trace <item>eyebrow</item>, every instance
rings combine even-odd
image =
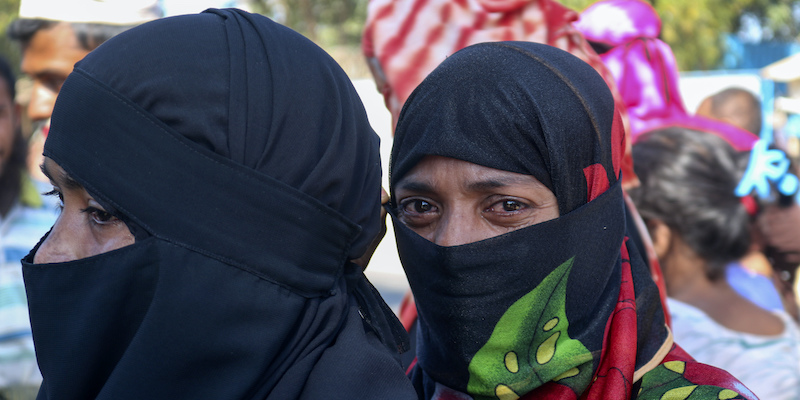
[[[408,182],[402,182],[398,185],[398,189],[409,190],[407,191],[426,193],[431,193],[434,191],[433,187],[429,184],[424,182],[414,181]]]
[[[508,186],[515,183],[522,183],[522,179],[514,179],[510,178],[508,179],[489,179],[481,181],[476,181],[468,183],[466,186],[470,191],[484,191]]]
[[[489,178],[484,180],[468,182],[465,186],[469,191],[486,191],[518,184],[531,184],[531,182],[523,177],[513,176],[503,176],[505,177]],[[398,186],[399,189],[422,193],[431,193],[435,191],[432,185],[426,182],[416,181],[404,182],[406,183],[401,182]]]
[[[58,186],[62,186],[68,189],[82,189],[83,187],[80,183],[75,180],[65,171],[57,175],[52,173],[47,167],[45,163],[40,164],[40,168],[43,173],[50,181]]]

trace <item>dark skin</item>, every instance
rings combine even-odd
[[[557,201],[553,192],[533,176],[499,170],[456,159],[437,156],[426,156],[396,184],[395,193],[400,221],[424,238],[441,246],[455,246],[480,241],[526,227],[557,218],[559,214]]]
[[[10,162],[11,154],[14,148],[15,140],[19,140],[18,135],[20,116],[20,108],[11,97],[10,91],[7,82],[0,80],[0,217],[5,217],[8,213],[18,197],[21,189],[21,179],[19,171],[11,167]]]
[[[42,170],[53,186],[52,194],[58,196],[61,201],[62,210],[50,233],[35,254],[34,263],[56,263],[72,261],[115,250],[134,243],[135,239],[125,224],[109,213],[76,181],[51,159],[45,158]]]
[[[22,54],[21,71],[32,80],[33,85],[30,99],[26,110],[30,121],[44,123],[45,133],[49,128],[49,122],[57,96],[65,79],[72,71],[74,65],[90,52],[81,46],[70,24],[65,22],[61,22],[51,27],[37,31],[23,50]],[[29,169],[34,177],[41,180],[47,180],[38,173],[38,167],[42,162],[42,154],[44,138],[42,137],[30,143],[30,152]]]
[[[82,59],[89,51],[81,46],[70,24],[64,22],[36,32],[27,45],[23,50],[21,68],[22,72],[32,79],[33,85],[30,101],[27,108],[28,117],[33,121],[50,119],[56,98],[65,79],[72,71],[74,64]]]
[[[20,182],[21,180],[19,174],[13,174],[9,173],[9,174],[0,175],[0,194],[0,217],[5,217],[7,216],[19,195],[20,191]]]

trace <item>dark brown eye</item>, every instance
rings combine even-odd
[[[414,212],[420,213],[424,213],[432,210],[432,206],[429,202],[422,200],[415,200],[412,205]]]
[[[407,215],[422,214],[427,214],[436,211],[436,206],[430,202],[422,199],[409,199],[400,203],[400,211]]]
[[[511,200],[507,200],[502,202],[502,206],[504,211],[509,212],[517,211],[523,208],[522,204],[516,201]]]
[[[95,207],[89,207],[81,210],[81,212],[88,214],[94,223],[100,225],[105,225],[114,223],[119,220],[110,213]]]
[[[108,222],[113,218],[115,218],[109,213],[101,210],[97,210],[92,213],[92,216],[97,222],[102,223]]]

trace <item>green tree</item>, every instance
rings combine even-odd
[[[335,46],[358,45],[366,14],[368,0],[255,0],[250,3],[256,11],[269,16],[281,23],[299,32],[314,41],[324,46]]]
[[[672,47],[680,69],[687,70],[705,70],[717,67],[725,49],[723,33],[735,32],[744,7],[751,0],[672,0],[670,1],[659,1],[654,5],[662,20],[662,39]]]
[[[793,0],[751,0],[751,4],[744,8],[745,15],[755,18],[764,30],[764,38],[782,41],[789,41],[796,40],[800,34],[800,26],[795,15],[800,14],[800,2]],[[740,18],[735,26],[737,31],[742,21]]]
[[[19,9],[19,4],[20,0],[0,0],[0,55],[7,59],[17,74],[19,73],[20,55],[20,49],[18,45],[10,40],[7,36],[7,29],[9,24],[17,17]]]
[[[725,33],[737,33],[742,27],[743,16],[753,17],[764,30],[766,39],[794,40],[798,34],[798,24],[792,14],[799,2],[792,0],[650,0],[662,20],[662,28],[661,39],[671,46],[681,70],[703,70],[716,68],[725,50],[723,39]],[[580,11],[595,2],[592,0],[563,0],[563,4]]]

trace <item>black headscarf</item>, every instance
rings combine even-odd
[[[622,142],[622,125],[613,133],[614,106],[610,91],[592,68],[566,52],[556,52],[544,45],[535,46],[545,52],[545,56],[530,50],[528,46],[506,44],[480,45],[465,52],[469,54],[480,52],[480,56],[457,56],[462,62],[447,62],[440,65],[412,95],[402,111],[392,152],[391,181],[392,186],[409,171],[425,155],[436,155],[454,158],[497,169],[534,176],[556,194],[560,213],[564,214],[587,202],[587,192],[575,188],[586,188],[583,168],[596,164],[606,167],[605,179],[611,184],[616,182],[619,165],[612,165],[612,154]],[[594,137],[585,141],[577,132],[591,133]],[[530,68],[528,59],[536,61],[537,68]],[[615,146],[612,151],[612,133]]]
[[[589,66],[567,52],[545,45],[519,42],[473,44],[449,57],[416,88],[399,116],[390,169],[391,189],[426,155],[445,156],[496,169],[535,176],[555,194],[561,217],[474,243],[445,247],[429,242],[393,218],[400,257],[415,296],[419,317],[417,364],[412,377],[422,398],[435,398],[450,389],[470,394],[474,399],[515,398],[630,398],[634,381],[657,364],[671,348],[657,289],[635,247],[625,245],[626,223],[619,173],[624,146],[623,128],[612,97],[602,78]]]
[[[82,60],[63,85],[55,107],[45,153],[101,202],[128,223],[138,238],[133,245],[85,259],[56,264],[31,264],[36,248],[23,262],[37,355],[44,379],[39,399],[174,399],[414,398],[395,355],[406,345],[398,322],[351,259],[361,256],[379,228],[379,140],[370,127],[364,109],[347,76],[327,54],[302,36],[265,18],[236,10],[210,10],[202,14],[169,18],[151,22],[114,37]]]

